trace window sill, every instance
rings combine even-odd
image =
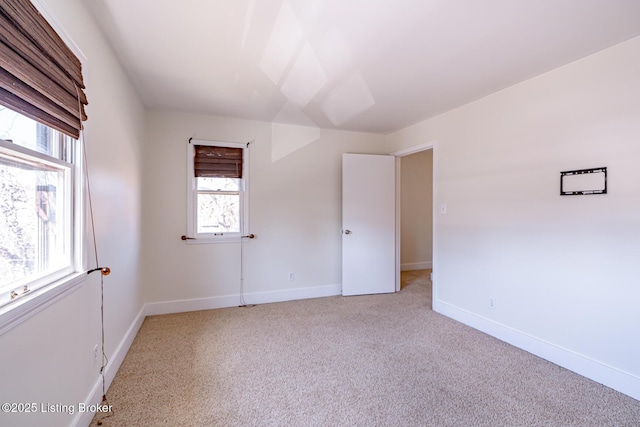
[[[0,335],[5,333],[37,313],[79,288],[85,281],[87,275],[85,271],[81,273],[74,273],[49,285],[39,289],[21,298],[17,301],[0,308]]]

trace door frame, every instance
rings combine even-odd
[[[436,206],[437,196],[437,139],[431,141],[390,153],[396,158],[396,227],[395,233],[396,273],[396,281],[395,286],[396,292],[400,291],[401,262],[400,257],[401,244],[400,240],[401,236],[400,230],[401,216],[401,157],[406,156],[431,149],[433,157],[432,160],[432,271],[431,278],[433,293],[432,301],[436,299],[437,291],[437,232],[438,210]]]

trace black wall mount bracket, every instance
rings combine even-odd
[[[600,167],[598,168],[584,169],[560,172],[560,196],[571,195],[580,195],[607,194],[607,167]]]

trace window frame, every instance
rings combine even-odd
[[[249,228],[249,151],[247,143],[237,143],[233,142],[190,139],[187,145],[187,237],[186,244],[197,244],[230,243],[241,242],[242,237]],[[197,145],[234,148],[240,148],[243,150],[242,173],[242,188],[239,192],[240,196],[240,231],[219,234],[215,233],[197,233],[197,198],[198,192],[194,170],[194,161],[195,151],[193,147]]]
[[[24,147],[0,139],[0,146],[5,150],[12,151],[20,155],[36,158],[46,163],[50,163],[69,168],[69,181],[67,190],[70,198],[70,234],[69,238],[70,246],[70,265],[52,273],[18,285],[20,287],[26,284],[31,289],[28,293],[20,295],[13,300],[0,307],[0,335],[9,330],[24,320],[60,299],[77,288],[84,282],[86,273],[84,273],[86,261],[84,242],[84,174],[82,158],[84,154],[82,140],[72,140],[73,159],[70,163],[58,161],[46,155]],[[11,292],[15,286],[2,293]]]
[[[68,275],[73,272],[74,264],[75,243],[73,239],[74,235],[75,214],[73,210],[75,191],[74,187],[75,179],[75,147],[72,147],[72,161],[63,161],[31,149],[9,143],[0,138],[0,152],[6,153],[17,160],[21,160],[25,162],[37,162],[44,166],[50,166],[64,173],[63,199],[64,207],[62,219],[65,232],[63,245],[67,247],[66,260],[68,264],[63,267],[43,273],[32,275],[18,280],[5,290],[0,289],[0,308],[12,301],[8,295],[13,291],[20,293],[20,288],[26,287],[31,291],[39,288]],[[73,145],[76,141],[70,141]]]

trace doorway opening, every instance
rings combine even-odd
[[[407,284],[426,285],[435,288],[433,279],[435,268],[435,223],[436,217],[434,208],[435,202],[435,141],[394,153],[396,160],[396,292],[401,290]]]

